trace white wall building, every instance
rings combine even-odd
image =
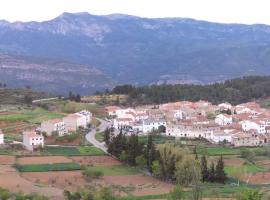
[[[265,134],[266,132],[266,130],[267,124],[263,122],[256,122],[248,120],[247,120],[240,122],[240,123],[242,127],[243,131],[256,130],[257,132],[257,133],[261,134]]]
[[[216,143],[220,143],[221,142],[226,141],[230,143],[232,142],[232,134],[228,133],[220,132],[216,133],[211,134],[210,141],[212,141]]]
[[[117,118],[129,118],[131,113],[134,113],[135,115],[135,110],[132,108],[129,108],[125,109],[117,109],[115,112]]]
[[[113,119],[113,128],[118,129],[125,128],[123,127],[131,126],[131,125],[134,121],[130,118],[115,118],[117,119]]]
[[[92,113],[86,110],[83,110],[77,113],[76,114],[80,115],[85,118],[85,121],[87,127],[88,123],[89,125],[92,119]]]
[[[142,132],[144,133],[148,133],[155,130],[158,130],[159,127],[162,126],[166,127],[166,121],[163,119],[148,119],[143,121],[143,125]]]
[[[216,123],[221,126],[232,124],[232,122],[233,120],[231,115],[225,114],[220,114],[218,115],[217,115],[215,119],[215,123]]]
[[[183,123],[174,123],[167,125],[166,131],[166,135],[169,136],[179,137],[194,138],[198,138],[202,137],[203,138],[210,139],[212,138],[214,133],[216,132],[220,132],[220,128],[218,125],[212,124],[201,124]]]
[[[184,119],[185,113],[181,110],[173,110],[173,118],[177,120],[181,120]]]
[[[222,103],[218,105],[219,109],[221,110],[225,110],[232,109],[232,105],[231,104],[226,102],[227,103]]]
[[[66,129],[69,131],[75,131],[80,127],[86,128],[88,123],[87,122],[86,117],[80,114],[74,113],[76,114],[71,114],[66,116],[66,117],[63,118],[63,120],[66,126]]]
[[[52,120],[44,121],[41,123],[41,132],[45,132],[48,136],[51,136],[53,132],[58,132],[56,133],[60,136],[64,136],[63,135],[67,134],[67,130],[64,122],[62,119],[50,119]]]
[[[26,149],[32,151],[39,148],[39,147],[43,147],[44,145],[44,137],[42,135],[38,135],[35,131],[24,131],[23,134],[23,144]]]
[[[4,135],[1,129],[0,130],[0,145],[3,144],[4,144]]]

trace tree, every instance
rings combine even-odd
[[[128,156],[126,151],[122,151],[119,157],[120,161],[125,162],[127,161],[127,158]]]
[[[175,173],[176,182],[181,185],[184,186],[189,186],[187,185],[198,183],[201,178],[200,166],[199,162],[194,159],[193,157],[189,156],[185,156],[183,160],[177,162],[176,166]]]
[[[0,199],[3,200],[7,200],[11,197],[11,193],[7,190],[2,188],[0,188]]]
[[[145,155],[140,155],[135,158],[136,162],[136,164],[140,167],[144,167],[146,164],[146,160],[144,156]]]
[[[77,102],[80,102],[81,101],[81,97],[80,94],[77,94],[75,98],[76,103]]]
[[[227,178],[227,177],[224,170],[224,164],[222,156],[221,155],[218,161],[216,167],[216,169],[215,174],[216,172],[215,180],[220,183],[224,184]]]
[[[175,175],[175,171],[176,163],[184,158],[184,155],[186,155],[186,153],[182,148],[176,147],[171,144],[167,144],[167,143],[158,146],[159,158],[160,170],[161,174],[161,178],[162,178],[165,180],[171,180]]]
[[[215,167],[213,162],[212,162],[209,172],[209,176],[208,180],[213,183],[215,180]]]
[[[153,176],[160,177],[161,177],[161,169],[160,164],[158,160],[156,160],[152,162],[152,167],[151,165],[152,173],[155,175]]]
[[[160,125],[158,128],[158,132],[161,133],[165,133],[166,131],[166,127],[164,125]]]
[[[169,196],[169,200],[183,200],[184,198],[184,193],[181,186],[179,185],[177,185],[170,191]]]
[[[25,96],[24,94],[24,103],[26,103],[28,105],[32,104],[33,99],[31,95],[30,94],[26,94]]]
[[[96,194],[94,199],[97,200],[115,200],[116,198],[110,188],[106,187],[103,188]]]
[[[207,164],[207,160],[204,154],[201,158],[201,173],[202,177],[201,178],[202,182],[204,182],[208,181],[209,177],[208,167]]]
[[[264,195],[257,190],[251,189],[247,189],[243,191],[240,191],[242,192],[238,194],[237,199],[238,200],[262,200],[262,196]]]
[[[106,145],[108,146],[110,142],[111,138],[111,132],[109,128],[105,128],[107,129],[104,131],[104,140]]]
[[[151,174],[152,172],[152,165],[153,161],[157,159],[157,155],[158,153],[156,149],[155,143],[153,142],[153,138],[152,134],[149,134],[148,137],[145,156],[146,158],[147,163],[147,167]]]
[[[138,136],[134,134],[133,134],[129,137],[127,147],[128,158],[127,156],[128,165],[129,163],[131,166],[135,166],[136,164],[136,157],[141,154],[141,150],[138,139]]]
[[[194,184],[196,185],[193,185],[192,190],[192,200],[201,200],[202,198],[202,193],[201,188],[198,184]]]

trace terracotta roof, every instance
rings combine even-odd
[[[43,136],[39,135],[34,131],[25,131],[24,130],[23,135],[27,135],[29,138],[32,137],[41,137]]]
[[[59,123],[63,121],[62,119],[56,118],[54,119],[53,119],[48,120],[48,122],[53,123],[56,124],[54,123]]]
[[[118,118],[115,120],[120,121],[132,121],[132,119],[130,118]]]
[[[70,114],[65,117],[67,118],[77,119],[81,117],[83,117],[77,114]]]

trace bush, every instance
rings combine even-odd
[[[90,180],[95,179],[97,179],[103,176],[104,175],[103,172],[96,170],[92,169],[89,167],[84,167],[82,174],[86,177],[86,179]]]

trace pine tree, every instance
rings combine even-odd
[[[201,170],[202,182],[204,182],[208,181],[209,177],[209,173],[207,165],[207,160],[204,154],[201,158]]]
[[[216,174],[215,172],[216,176],[215,174],[216,180],[218,182],[224,184],[227,178],[226,174],[224,170],[224,163],[223,158],[221,155],[217,163],[216,168]]]
[[[195,155],[195,160],[198,160],[198,156],[196,146],[194,148],[194,152],[193,152]]]
[[[215,180],[215,174],[216,176],[215,171],[215,167],[213,162],[212,162],[209,172],[209,176],[208,180],[213,183]]]
[[[110,142],[111,138],[111,132],[109,128],[107,128],[104,132],[104,140],[106,145],[108,146]]]
[[[155,144],[153,141],[153,136],[150,134],[148,137],[148,139],[146,151],[147,166],[149,171],[150,171],[151,174],[152,172],[152,167],[153,161],[157,159],[157,152]]]
[[[134,134],[130,136],[127,144],[127,151],[128,155],[127,160],[128,164],[132,165],[130,166],[135,166],[136,164],[136,158],[139,154],[140,155],[141,148],[139,144],[138,137],[138,136]]]

